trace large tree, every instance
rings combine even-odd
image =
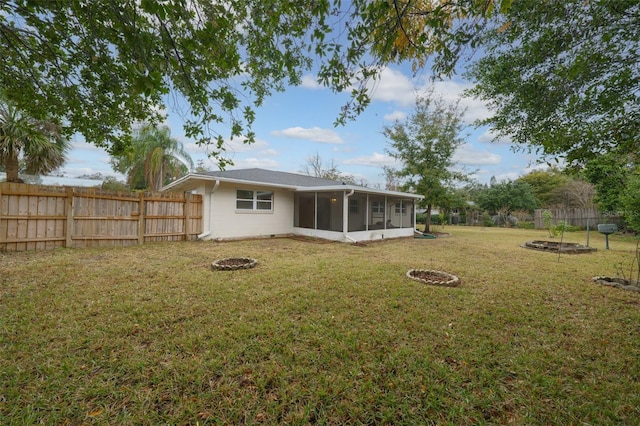
[[[388,154],[403,164],[395,173],[403,182],[401,189],[426,196],[421,205],[427,209],[427,219],[425,231],[429,233],[431,207],[448,205],[450,194],[456,181],[466,181],[466,175],[460,171],[454,170],[453,154],[464,142],[460,134],[464,127],[462,119],[464,111],[459,108],[457,103],[451,104],[431,93],[417,98],[414,112],[403,122],[398,121],[392,125],[384,127],[383,132],[389,143]]]
[[[620,198],[625,193],[627,183],[637,166],[630,161],[630,156],[613,153],[609,153],[587,161],[585,166],[580,172],[585,179],[594,185],[596,192],[595,201],[601,212],[608,214],[615,214],[621,210]]]
[[[498,224],[502,223],[506,226],[510,221],[510,217],[512,213],[518,210],[522,210],[530,212],[538,206],[534,191],[531,185],[523,181],[512,181],[496,182],[493,178],[491,184],[479,188],[474,196],[476,202],[480,208],[487,211],[498,215]]]
[[[499,8],[506,10],[512,0],[354,0],[346,3],[339,0],[299,1],[234,0],[225,2],[206,0],[58,0],[54,1],[0,0],[0,84],[19,108],[38,119],[49,118],[64,126],[65,134],[82,133],[87,141],[106,148],[115,155],[124,150],[130,141],[132,125],[141,120],[157,123],[166,109],[165,100],[176,99],[174,110],[183,111],[185,134],[201,143],[215,143],[210,149],[223,166],[224,136],[245,136],[249,142],[254,138],[249,128],[255,117],[254,110],[271,91],[281,89],[287,84],[299,84],[303,73],[318,59],[319,81],[337,91],[352,90],[352,100],[341,112],[339,122],[368,105],[367,81],[378,76],[387,63],[411,59],[420,68],[431,54],[435,54],[438,72],[450,73],[462,46],[472,39],[486,18]]]
[[[517,179],[516,181],[528,183],[532,188],[540,207],[548,208],[563,204],[565,199],[564,194],[565,185],[569,182],[569,177],[561,173],[560,170],[551,168],[547,170],[535,170]]]
[[[168,127],[158,127],[146,125],[136,131],[131,145],[126,152],[112,157],[111,162],[114,170],[127,175],[127,182],[131,189],[147,189],[153,191],[157,191],[172,180],[185,174],[194,166],[193,161],[180,142],[170,136],[170,131]]]
[[[520,0],[514,2],[506,13],[497,15],[480,42],[485,54],[473,65],[469,74],[477,83],[472,93],[487,101],[494,112],[493,116],[481,123],[491,125],[497,135],[510,137],[518,147],[552,157],[565,157],[569,164],[580,164],[605,152],[637,153],[640,145],[640,43],[640,3],[636,0]]]
[[[69,146],[68,139],[61,134],[58,127],[55,123],[44,120],[36,120],[22,112],[11,103],[0,100],[0,161],[3,165],[6,173],[6,181],[11,182],[23,182],[19,175],[20,170],[28,174],[46,174],[60,167],[64,164]]]

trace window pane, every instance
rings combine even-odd
[[[257,191],[257,199],[262,201],[263,200],[267,201],[265,200],[271,201],[272,199],[273,193],[271,192],[261,191]]]
[[[236,208],[239,209],[249,209],[249,210],[253,209],[253,200],[249,201],[237,200]]]
[[[250,200],[254,199],[253,198],[253,191],[245,190],[237,190],[237,199]]]
[[[257,204],[257,209],[260,210],[271,210],[271,205],[272,205],[270,201],[258,201]]]

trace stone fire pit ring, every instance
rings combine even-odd
[[[214,271],[220,270],[221,271],[229,271],[247,269],[254,268],[257,264],[257,260],[255,259],[244,257],[237,257],[235,258],[226,258],[215,260],[211,265],[211,269]]]
[[[427,284],[432,285],[450,287],[455,287],[460,286],[461,282],[458,276],[445,272],[436,270],[420,269],[411,269],[406,274],[408,278]]]

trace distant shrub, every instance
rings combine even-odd
[[[535,223],[530,221],[520,221],[515,225],[520,229],[535,229]]]
[[[492,217],[489,213],[485,211],[482,215],[481,222],[482,220],[482,225],[487,227],[491,227],[495,225]]]
[[[561,221],[552,226],[551,228],[552,232],[549,233],[554,237],[560,235],[563,231],[563,226],[564,228],[564,232],[577,232],[581,230],[580,226],[575,226],[567,224],[563,221]]]
[[[424,213],[417,213],[416,216],[416,223],[423,224],[427,223],[426,222],[426,214]]]

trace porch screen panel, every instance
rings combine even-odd
[[[314,229],[315,227],[315,193],[296,193],[294,196],[294,226],[296,227]]]
[[[416,218],[415,211],[416,206],[413,200],[406,200],[405,203],[407,203],[407,215],[408,213],[407,222],[407,226],[404,227],[406,228],[415,228],[416,224],[415,222]]]
[[[367,198],[366,194],[360,194],[356,193],[349,197],[348,216],[348,232],[362,231],[366,230],[367,206]]]
[[[369,225],[368,229],[372,230],[377,229],[384,229],[385,225],[385,197],[379,196],[369,195]]]
[[[317,229],[338,232],[343,232],[343,199],[344,197],[342,192],[334,192],[330,193],[324,192],[317,192]]]
[[[387,198],[387,228],[400,228],[402,225],[402,220],[404,212],[406,212],[406,206],[404,206],[400,198]]]
[[[414,205],[413,200],[407,199],[402,200],[404,215],[402,216],[401,225],[402,228],[414,228]]]

